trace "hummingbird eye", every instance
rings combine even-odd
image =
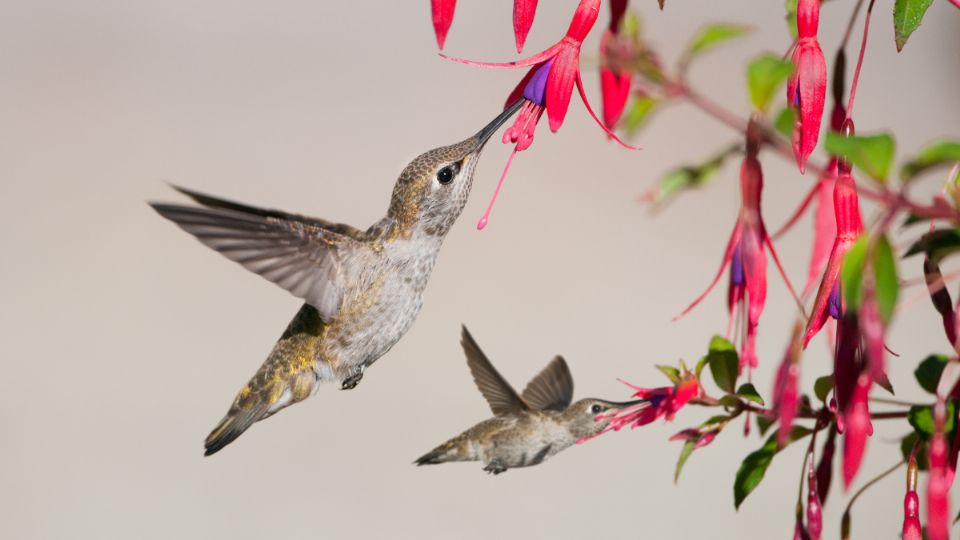
[[[460,170],[460,162],[445,166],[437,172],[437,180],[441,185],[445,185],[449,184]]]
[[[602,412],[605,408],[602,406],[598,404],[594,404],[591,408],[591,412],[594,414],[598,414]]]

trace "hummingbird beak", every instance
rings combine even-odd
[[[628,408],[645,404],[649,404],[649,400],[644,399],[635,400],[624,402],[607,402],[611,408],[614,408],[620,410],[626,409]]]
[[[487,125],[478,132],[475,136],[477,140],[477,147],[475,151],[481,150],[493,134],[520,109],[524,102],[524,98],[519,98],[509,106]]]

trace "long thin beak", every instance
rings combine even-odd
[[[477,150],[481,149],[494,133],[519,110],[523,103],[524,99],[519,98],[476,134],[475,137],[478,141],[477,146]]]
[[[646,403],[649,403],[649,400],[643,399],[638,400],[623,402],[608,402],[611,408],[624,409]]]

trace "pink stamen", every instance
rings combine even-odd
[[[487,225],[492,208],[497,198],[506,175],[516,154],[519,150],[516,147],[511,153],[508,159],[502,174],[495,189],[495,191],[486,210],[477,225],[477,230],[483,230]]]

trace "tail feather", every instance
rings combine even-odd
[[[205,439],[205,456],[213,455],[235,440],[242,434],[254,423],[262,419],[268,415],[268,403],[249,409],[231,410],[218,424]]]
[[[461,461],[464,459],[461,455],[461,451],[459,438],[455,438],[437,447],[419,458],[414,462],[417,466],[437,464],[452,461]]]

